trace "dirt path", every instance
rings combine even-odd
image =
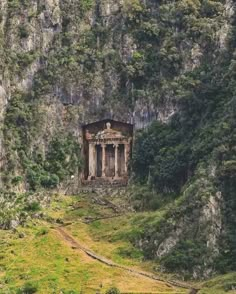
[[[56,227],[55,230],[59,233],[60,237],[68,243],[73,249],[77,249],[82,251],[88,255],[89,257],[109,266],[118,268],[131,273],[148,278],[152,280],[153,280],[165,283],[167,286],[171,287],[173,286],[190,290],[190,293],[197,293],[200,289],[196,289],[189,285],[184,283],[179,282],[172,280],[166,280],[151,273],[140,271],[120,265],[102,256],[98,255],[89,249],[83,246],[69,233],[68,233],[64,227],[60,226],[61,227]]]

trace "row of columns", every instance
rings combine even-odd
[[[90,179],[96,177],[96,161],[97,163],[96,154],[96,143],[90,143],[89,141],[89,177]],[[102,177],[106,177],[105,173],[106,155],[106,148],[107,144],[103,143],[102,145],[101,143],[102,151]],[[127,174],[128,157],[129,147],[129,143],[125,143],[124,146],[124,162],[125,174]],[[115,148],[115,178],[117,178],[119,177],[118,172],[118,151],[119,145],[120,144],[116,143],[113,145]]]

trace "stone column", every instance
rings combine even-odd
[[[124,146],[124,151],[125,165],[125,174],[129,173],[128,172],[128,163],[129,157],[130,147],[130,143],[125,143]]]
[[[118,175],[118,149],[119,145],[116,143],[115,145],[114,143],[115,151],[115,178],[116,178],[120,177]]]
[[[125,159],[124,166],[125,164],[124,169],[126,175],[127,173],[128,167],[127,166],[128,162],[127,153],[126,149],[127,151],[127,143],[125,143],[124,146],[124,161]]]
[[[96,153],[95,144],[93,143],[89,143],[89,179],[93,178],[94,176],[95,178],[96,172]]]
[[[107,176],[105,174],[105,167],[106,153],[106,144],[101,144],[102,150],[102,177],[103,177]]]

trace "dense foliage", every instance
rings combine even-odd
[[[189,72],[183,74],[175,81],[176,101],[177,112],[170,118],[168,124],[154,123],[148,128],[137,135],[132,162],[135,182],[147,185],[146,191],[140,204],[141,208],[145,202],[146,208],[153,207],[153,200],[164,198],[169,199],[170,193],[175,197],[182,195],[188,195],[193,203],[190,206],[190,200],[186,200],[172,210],[172,215],[166,214],[162,223],[153,230],[153,223],[148,227],[142,237],[149,238],[158,230],[162,231],[156,239],[161,240],[170,233],[176,231],[175,225],[183,217],[187,225],[190,211],[193,215],[198,211],[201,216],[201,210],[209,197],[219,191],[222,195],[224,203],[222,207],[223,227],[224,232],[218,243],[220,253],[214,257],[214,270],[224,271],[236,269],[234,261],[236,259],[235,218],[236,207],[235,188],[235,178],[236,158],[235,145],[236,141],[235,122],[236,115],[235,84],[235,31],[232,30],[226,50],[216,52],[214,59],[210,58],[204,61],[201,65]],[[203,228],[193,235],[191,231],[185,231],[184,235],[185,241],[179,241],[177,237],[177,245],[161,259],[161,263],[169,270],[181,270],[194,275],[193,270],[200,267],[204,268],[207,257],[211,255],[208,251],[208,237]],[[192,186],[197,185],[199,190],[203,188],[204,183],[201,179],[205,173],[205,182],[209,180],[211,184],[204,192],[200,198],[196,199],[197,192],[188,194]],[[153,242],[146,250],[152,256],[156,247]],[[192,220],[191,230],[194,230],[194,223],[198,219],[197,214]],[[135,196],[136,202],[140,197],[138,192]],[[208,52],[212,52],[212,48],[208,45]],[[161,230],[163,225],[166,231]]]
[[[41,187],[48,188],[53,188],[57,187],[59,183],[65,180],[69,180],[72,175],[76,174],[80,171],[82,166],[81,157],[81,150],[77,139],[72,134],[68,133],[58,132],[48,143],[42,140],[38,142],[39,146],[36,145],[37,138],[41,135],[44,117],[42,112],[40,112],[37,103],[32,103],[29,96],[25,98],[22,94],[18,93],[12,99],[8,106],[5,118],[4,131],[6,148],[7,152],[6,156],[8,161],[7,169],[5,172],[4,182],[11,187],[25,181],[26,184],[30,190],[36,190]],[[43,151],[41,144],[44,144],[45,147]],[[32,148],[32,143],[35,148]]]
[[[19,225],[23,225],[26,221],[34,217],[40,218],[44,215],[41,212],[42,207],[48,205],[50,201],[50,197],[45,192],[41,194],[39,193],[34,194],[34,193],[21,193],[8,192],[0,190],[0,229],[16,229]]]

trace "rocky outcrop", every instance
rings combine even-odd
[[[143,249],[144,253],[149,257],[151,256],[160,261],[163,266],[161,270],[165,270],[165,265],[169,270],[169,259],[174,265],[175,261],[182,263],[180,268],[176,265],[177,271],[183,275],[189,275],[197,279],[202,277],[206,278],[213,274],[215,270],[215,259],[219,256],[220,244],[224,227],[223,223],[224,213],[224,203],[221,192],[217,191],[213,194],[209,191],[214,191],[212,184],[212,179],[201,178],[194,184],[189,186],[176,206],[172,206],[155,225],[147,225],[142,238],[136,241],[136,245]],[[187,268],[182,257],[187,259],[190,255],[191,265]]]

